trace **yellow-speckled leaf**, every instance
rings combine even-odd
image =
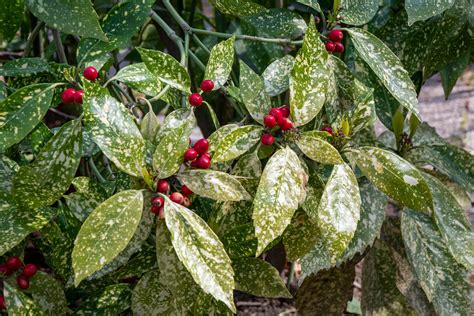
[[[290,54],[284,57],[275,61],[268,66],[265,70],[262,75],[264,81],[265,89],[271,98],[272,97],[280,94],[289,89],[289,80],[291,72],[293,68],[294,63],[294,59]]]
[[[230,39],[223,41],[212,48],[211,52],[206,68],[205,72],[204,79],[212,80],[214,84],[214,90],[216,90],[223,86],[227,81],[230,74],[232,70],[232,66],[234,61],[234,49],[235,37],[231,37]]]
[[[328,133],[324,132],[314,131],[306,132],[301,134],[299,139],[296,142],[298,146],[305,155],[311,159],[324,164],[340,164],[344,162],[337,149],[333,147],[330,143],[326,141]]]
[[[72,262],[75,274],[75,284],[76,286],[84,279],[100,269],[105,265],[113,260],[127,245],[132,238],[137,228],[142,216],[143,204],[143,194],[139,191],[130,190],[123,191],[113,196],[101,204],[91,213],[82,226],[76,238],[72,256]]]
[[[68,310],[66,297],[64,291],[62,284],[58,281],[51,275],[49,275],[41,271],[38,271],[33,278],[30,279],[30,285],[29,290],[32,295],[34,300],[47,314],[60,316],[61,315],[66,315]]]
[[[251,1],[247,0],[210,0],[211,4],[218,10],[222,13],[235,16],[240,17],[254,14],[265,10],[265,7]]]
[[[255,234],[258,240],[257,256],[261,254],[268,244],[281,235],[289,224],[305,193],[304,191],[307,180],[307,176],[302,166],[298,157],[294,151],[287,147],[279,150],[270,158],[265,167],[256,193],[253,205],[253,219],[255,227]]]
[[[151,96],[155,96],[161,91],[162,85],[161,81],[150,72],[144,63],[135,63],[127,66],[121,69],[112,79],[117,80],[123,82],[132,88],[147,95]]]
[[[214,152],[213,157],[212,155],[213,162],[223,162],[234,159],[240,156],[246,152],[256,144],[260,139],[263,129],[263,128],[259,126],[249,125],[240,127],[234,130],[219,140],[217,146],[213,146]]]
[[[8,315],[15,316],[37,316],[46,315],[39,305],[37,304],[30,298],[19,290],[15,285],[11,285],[7,282],[2,283],[4,286],[3,293],[5,300],[5,304],[7,308]]]
[[[264,116],[267,115],[271,107],[270,98],[265,89],[264,81],[248,66],[242,61],[240,63],[240,93],[242,100],[251,116],[262,125]]]

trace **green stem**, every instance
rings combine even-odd
[[[171,87],[172,86],[166,85],[160,92],[160,93],[151,99],[150,98],[149,102],[153,102],[158,100],[166,94]]]
[[[119,84],[114,81],[111,81],[112,85],[119,90],[122,95],[125,96],[125,97],[129,102],[134,103],[134,101],[132,97],[128,94],[128,92],[123,89]]]
[[[293,281],[295,270],[296,262],[292,262],[290,268],[287,280],[287,288],[289,289]]]
[[[67,64],[68,64],[63,45],[61,39],[59,31],[56,29],[52,29],[54,42],[55,42],[57,52],[60,63]]]
[[[205,71],[206,67],[200,59],[191,51],[190,52],[190,56],[191,58],[197,65],[202,71]]]
[[[92,157],[89,157],[88,159],[88,163],[90,168],[99,181],[99,182],[103,183],[107,181],[101,174],[96,166]]]
[[[37,24],[31,33],[27,40],[27,41],[24,52],[24,56],[27,57],[28,57],[30,53],[33,46],[33,43],[37,37],[41,29],[44,26],[44,22],[41,21],[37,23]]]
[[[184,43],[184,47],[185,61],[185,65],[187,68],[188,64],[189,52],[189,47],[190,37],[188,33],[185,34]]]
[[[199,38],[196,34],[192,34],[192,38],[194,42],[200,46],[207,54],[210,54],[210,51],[205,45]]]
[[[184,65],[185,63],[185,58],[184,47],[182,41],[182,39],[176,34],[174,30],[170,28],[164,20],[157,14],[153,11],[151,11],[151,18],[164,30],[166,34],[177,46],[180,52],[181,59],[180,60],[181,64]]]

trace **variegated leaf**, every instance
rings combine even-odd
[[[426,20],[443,12],[453,6],[455,2],[454,0],[428,0],[424,1],[406,0],[405,3],[405,9],[408,15],[408,25],[412,25],[414,23],[418,21],[422,21]]]
[[[284,57],[275,61],[268,66],[265,70],[262,75],[264,81],[265,89],[271,97],[278,95],[284,92],[289,89],[289,81],[290,75],[294,65],[294,59],[290,54]]]
[[[75,312],[76,315],[120,315],[128,309],[130,308],[131,294],[131,290],[129,284],[122,283],[114,284],[108,286],[96,293],[80,305],[80,309]]]
[[[233,300],[234,276],[230,260],[224,249],[224,247],[218,238],[214,233],[200,217],[185,207],[173,202],[167,197],[165,197],[165,216],[166,224],[171,233],[171,240],[178,257],[196,281],[206,293],[210,294],[218,300],[224,302],[234,313],[236,310]]]
[[[212,80],[214,84],[214,90],[216,90],[223,86],[227,81],[230,74],[232,70],[232,66],[234,61],[234,49],[235,37],[231,37],[230,39],[223,41],[212,48],[211,52],[206,68],[204,78],[208,80]]]
[[[2,69],[0,69],[0,76],[18,77],[29,76],[40,73],[46,72],[50,72],[51,70],[47,60],[37,57],[32,58],[22,58],[12,61],[8,62],[4,64]]]
[[[265,89],[264,83],[261,77],[254,72],[254,71],[242,61],[240,63],[240,93],[242,100],[251,116],[259,123],[263,125],[263,119],[265,115],[267,115],[271,107],[270,98]]]
[[[257,248],[257,240],[254,233],[254,227],[252,223],[247,223],[236,226],[238,225],[234,221],[234,225],[231,227],[227,227],[227,229],[223,229],[224,232],[221,238],[223,244],[228,254],[231,259],[235,259],[249,257],[254,255]]]
[[[311,20],[307,31],[305,35],[303,46],[298,53],[291,73],[290,82],[290,100],[291,116],[296,126],[301,126],[306,124],[312,120],[319,112],[322,108],[324,104],[326,96],[329,77],[329,70],[327,65],[328,59],[328,54],[323,44],[320,39],[313,20]]]
[[[346,24],[353,25],[362,25],[367,23],[374,17],[378,10],[379,4],[378,0],[341,0],[341,11],[339,15],[342,17],[342,21]]]
[[[242,258],[233,261],[232,266],[235,272],[235,285],[237,290],[257,296],[273,298],[279,297],[292,298],[279,274],[278,270],[269,263],[259,258]]]
[[[74,177],[80,161],[82,148],[81,120],[75,120],[67,123],[54,135],[38,155],[33,163],[29,165],[21,167],[14,177],[13,195],[22,204],[26,205],[31,208],[35,208],[51,204],[58,200],[61,196],[69,187]]]
[[[429,216],[425,214],[409,210],[403,212],[401,226],[403,239],[409,261],[419,283],[429,299],[432,303],[437,314],[442,315],[467,315],[471,314],[469,294],[468,296],[469,285],[466,281],[467,270],[457,263],[451,255],[448,250],[442,236]]]
[[[350,152],[350,155],[362,172],[378,189],[405,206],[422,211],[427,210],[431,207],[432,199],[430,191],[424,179],[418,170],[405,160],[393,153],[389,151],[373,147],[360,147],[358,150]]]
[[[298,14],[287,9],[277,8],[266,10],[243,18],[246,22],[254,27],[258,33],[264,34],[269,37],[286,38],[290,38],[292,39],[300,37],[306,30],[307,26],[305,20]]]
[[[462,208],[451,193],[442,182],[431,176],[425,174],[425,178],[431,190],[433,198],[433,213],[435,222],[441,235],[444,239],[447,247],[456,261],[463,265],[470,270],[474,270],[474,234],[471,230],[471,225]]]
[[[13,178],[15,174],[19,169],[19,167],[17,163],[6,156],[2,155],[0,155],[0,191],[4,193],[10,194],[13,184]]]
[[[184,154],[189,145],[189,138],[196,123],[196,120],[193,111],[190,110],[183,115],[182,120],[171,126],[167,130],[168,125],[164,125],[159,132],[161,137],[153,155],[153,168],[157,173],[157,177],[161,179],[167,178],[177,172],[184,161]]]
[[[58,85],[43,84],[36,84],[24,87],[16,91],[1,102],[0,103],[0,152],[19,142],[38,125],[46,113],[51,104],[54,92],[54,88]]]
[[[46,314],[51,315],[66,315],[68,310],[66,296],[63,287],[60,282],[55,279],[51,276],[41,271],[38,271],[33,278],[30,279],[30,285],[29,289],[35,302],[41,307]]]
[[[157,116],[154,112],[152,107],[150,106],[148,111],[145,115],[140,123],[140,131],[144,139],[149,141],[153,143],[155,142],[156,135],[160,127],[160,124]]]
[[[144,160],[145,142],[131,115],[127,110],[125,106],[109,95],[106,90],[97,85],[88,84],[85,89],[84,110],[84,121],[86,129],[103,152],[119,169],[132,176],[138,177],[142,177],[142,169],[145,165]]]
[[[240,127],[236,124],[228,124],[219,128],[215,131],[208,137],[209,147],[209,152],[212,153],[214,152],[216,147],[223,138],[230,133]]]
[[[236,177],[235,177],[223,172],[211,170],[195,169],[189,169],[178,174],[178,178],[195,193],[201,196],[220,201],[232,201],[249,200],[252,198],[249,194],[243,187]]]
[[[340,164],[344,162],[337,149],[333,147],[330,143],[326,141],[328,135],[326,132],[314,131],[306,132],[300,134],[299,139],[297,139],[296,143],[300,149],[305,155],[311,159],[320,163],[327,164]]]
[[[255,234],[258,240],[257,256],[261,254],[268,244],[281,235],[289,224],[301,200],[305,199],[305,187],[307,180],[307,176],[302,166],[298,157],[294,151],[287,147],[277,151],[268,161],[263,172],[255,197],[253,207],[253,219],[255,227]]]
[[[40,1],[28,0],[25,1],[28,8],[37,18],[45,22],[52,28],[56,28],[65,33],[78,35],[79,36],[95,38],[106,41],[107,39],[98,22],[98,16],[94,9],[90,0],[78,0],[73,3],[66,0],[48,0]]]
[[[22,207],[15,203],[11,197],[2,192],[0,195],[0,212],[3,216],[0,216],[0,226],[2,233],[0,236],[0,255],[4,254],[23,240],[27,236],[31,233],[40,229],[49,222],[56,213],[54,209],[47,207],[40,208],[32,210]]]
[[[283,234],[283,242],[285,249],[285,251],[289,261],[294,262],[301,258],[313,249],[320,237],[319,231],[316,223],[304,211],[298,210],[293,217],[291,222],[288,226]]]
[[[2,25],[0,31],[0,35],[4,41],[9,41],[14,37],[18,30],[24,18],[25,13],[24,0],[0,0],[0,7],[4,8],[0,12],[0,25]]]
[[[118,281],[136,277],[140,277],[144,274],[148,272],[157,268],[156,250],[154,246],[144,243],[139,253],[128,261],[125,265],[113,273],[114,279]]]
[[[161,283],[159,278],[160,274],[160,271],[156,269],[145,274],[138,282],[134,288],[132,294],[131,307],[134,315],[175,315],[176,311],[172,303],[172,295],[168,289]]]
[[[76,286],[84,279],[100,269],[105,265],[110,262],[125,249],[127,245],[132,238],[139,224],[142,215],[143,203],[143,194],[139,191],[130,190],[123,191],[113,196],[101,204],[91,213],[82,226],[76,238],[75,245],[72,255],[72,262],[75,274],[75,284]]]
[[[88,177],[78,177],[71,181],[77,191],[64,196],[67,206],[80,221],[84,221],[91,212],[101,203],[106,200],[108,196],[107,192],[97,183]]]
[[[310,7],[319,12],[322,12],[320,6],[318,2],[318,0],[297,0],[297,2],[305,5]]]
[[[229,316],[234,315],[225,304],[215,299],[210,295],[205,293],[206,292],[201,291],[194,302],[192,309],[192,315],[212,315]]]
[[[351,28],[347,30],[351,36],[352,42],[361,58],[366,62],[395,99],[403,106],[419,118],[418,107],[418,103],[416,91],[408,73],[404,68],[397,56],[379,39],[372,34],[362,29]]]
[[[184,92],[189,93],[190,89],[191,80],[187,71],[179,62],[170,55],[157,50],[150,50],[141,48],[137,48],[143,61],[150,73],[164,83]]]
[[[7,281],[2,284],[4,285],[3,294],[8,315],[17,316],[37,316],[46,315],[40,306],[33,301],[33,300],[23,293],[13,285],[10,285]]]
[[[210,0],[211,4],[218,10],[222,13],[235,16],[240,17],[254,14],[265,10],[265,7],[264,7],[249,0]]]
[[[245,153],[257,143],[259,142],[263,129],[262,127],[253,125],[246,125],[248,126],[243,126],[236,129],[231,132],[218,141],[217,145],[212,147],[214,153],[212,157],[213,162],[223,162],[235,159]]]
[[[261,176],[262,170],[262,165],[260,160],[256,152],[254,152],[249,154],[243,155],[237,162],[234,166],[232,170],[232,174],[235,175],[245,177],[252,177],[257,178]]]
[[[135,63],[127,66],[119,70],[119,71],[112,79],[120,81],[126,84],[132,88],[138,91],[150,96],[154,96],[158,94],[162,88],[162,84],[147,68],[144,63]]]

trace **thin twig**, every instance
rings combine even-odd
[[[27,42],[24,51],[24,56],[27,57],[28,57],[30,53],[33,46],[33,43],[38,35],[41,29],[44,25],[44,22],[40,21],[39,21],[33,30],[30,34],[27,40]]]
[[[61,40],[59,31],[56,29],[52,29],[54,42],[55,42],[57,52],[60,63],[67,64],[68,64],[63,45]]]
[[[54,113],[64,117],[68,119],[73,119],[73,120],[78,118],[78,117],[71,115],[68,114],[60,111],[54,108],[51,108],[48,110]]]

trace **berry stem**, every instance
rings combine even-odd
[[[92,171],[99,181],[99,182],[103,183],[107,181],[101,174],[94,162],[93,158],[91,157],[87,158],[89,166],[90,167]]]

